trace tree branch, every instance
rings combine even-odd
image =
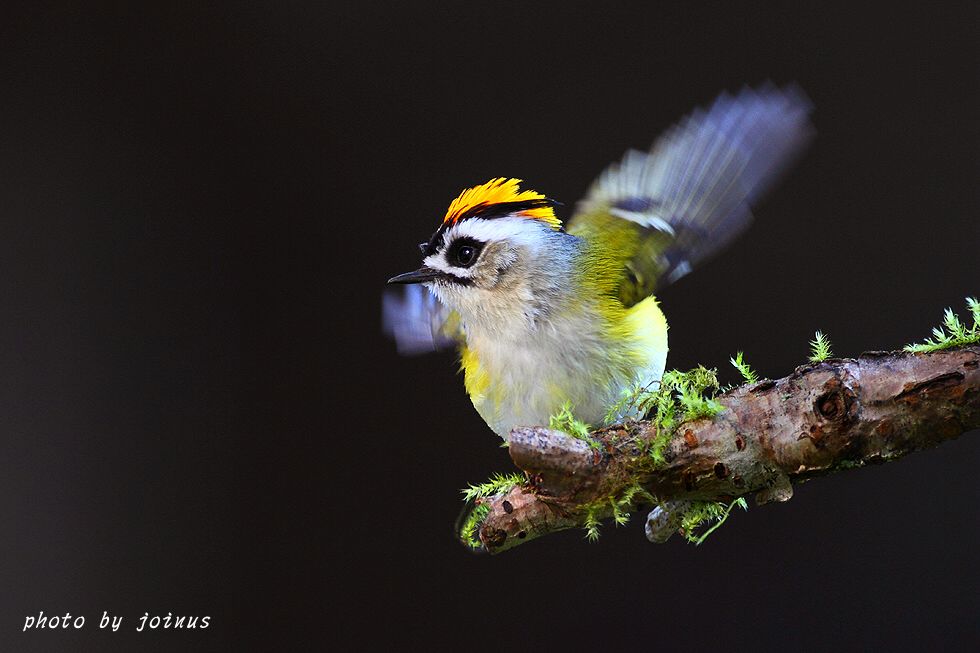
[[[589,516],[602,518],[614,515],[614,503],[624,510],[657,503],[647,522],[647,536],[653,541],[665,541],[677,528],[684,504],[691,501],[725,501],[755,493],[758,503],[789,500],[793,484],[850,468],[892,461],[911,452],[933,446],[980,426],[980,345],[925,354],[898,352],[866,352],[856,359],[842,359],[802,366],[785,378],[739,387],[715,398],[726,408],[716,416],[682,423],[674,430],[665,453],[666,463],[657,464],[647,452],[657,433],[657,425],[647,421],[609,427],[593,433],[601,448],[544,427],[515,429],[511,434],[509,452],[514,462],[531,480],[502,494],[476,500],[490,509],[477,530],[481,543],[494,554],[548,533],[584,525]]]

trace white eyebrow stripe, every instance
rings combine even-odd
[[[520,244],[531,244],[539,240],[543,229],[552,229],[547,224],[532,218],[510,216],[490,220],[478,218],[470,218],[459,223],[447,232],[445,241],[448,245],[456,238],[463,236],[469,237],[484,243],[503,240],[508,240]]]

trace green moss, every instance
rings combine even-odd
[[[609,501],[611,507],[613,519],[616,526],[625,526],[629,521],[632,514],[624,509],[629,507],[629,504],[622,505],[612,498]]]
[[[472,548],[477,549],[481,547],[482,543],[478,536],[479,527],[482,522],[490,512],[490,505],[481,503],[475,505],[466,516],[459,530],[459,538],[466,544]]]
[[[815,363],[823,362],[833,356],[829,338],[819,330],[815,332],[815,339],[810,342],[811,354],[809,361]]]
[[[458,536],[464,543],[473,548],[480,548],[482,544],[478,537],[479,527],[490,511],[489,504],[479,500],[509,492],[513,487],[523,484],[527,478],[522,474],[502,474],[496,473],[486,482],[469,486],[461,491],[467,503],[476,502],[463,519],[458,529]]]
[[[599,539],[600,533],[600,522],[596,514],[596,510],[594,508],[590,508],[587,513],[584,527],[586,531],[586,538],[593,543]]]
[[[673,370],[665,372],[660,381],[645,387],[636,386],[624,393],[620,400],[607,413],[607,421],[614,421],[617,414],[635,414],[647,416],[660,427],[669,430],[681,421],[716,415],[724,408],[712,398],[719,388],[716,370],[700,366],[687,372]]]
[[[949,308],[945,310],[943,322],[943,326],[934,328],[932,338],[928,338],[922,343],[909,344],[904,347],[905,351],[917,353],[927,353],[980,342],[980,303],[976,298],[968,297],[966,302],[972,318],[972,323],[969,327],[961,322],[959,316]]]
[[[623,393],[621,399],[607,412],[606,422],[611,423],[625,415],[647,416],[657,427],[657,435],[650,441],[647,452],[658,466],[666,462],[664,454],[677,425],[685,421],[717,415],[725,408],[713,398],[720,388],[716,370],[699,366],[687,372],[673,370],[665,372],[661,380],[648,386],[637,385]]]
[[[757,373],[744,360],[742,351],[738,351],[736,356],[730,359],[731,364],[739,371],[743,378],[745,383],[752,384],[757,383],[759,379]]]
[[[592,542],[598,541],[601,523],[598,514],[608,508],[617,527],[627,524],[631,517],[630,511],[638,502],[638,498],[649,504],[656,504],[656,499],[638,483],[634,483],[623,492],[618,498],[614,496],[591,504],[585,507],[586,515],[584,526],[587,538]]]
[[[737,506],[747,511],[748,507],[745,498],[739,497],[730,503],[707,501],[691,502],[684,510],[679,523],[679,527],[687,541],[696,545],[702,544],[711,534],[725,523],[733,509]],[[619,499],[613,498],[608,499],[608,503],[601,501],[585,506],[586,514],[584,525],[587,540],[594,543],[599,539],[601,523],[598,515],[610,509],[616,526],[627,524],[630,518],[629,508],[638,504],[637,499],[641,498],[651,504],[656,504],[658,500],[637,484],[636,484],[627,489]]]
[[[717,502],[693,502],[685,512],[680,522],[680,527],[686,540],[696,545],[700,545],[716,530],[726,521],[735,505],[746,511],[748,507],[746,501],[742,496],[729,503]],[[696,531],[704,525],[713,522],[706,530],[698,535]]]
[[[722,411],[724,407],[712,398],[719,389],[719,384],[716,371],[699,366],[690,372],[682,373],[671,372],[675,375],[668,382],[674,383],[675,395],[683,411],[681,421],[703,418],[712,417]]]
[[[600,449],[600,444],[591,434],[591,426],[575,418],[572,412],[573,408],[570,402],[566,401],[554,415],[550,416],[548,425],[550,429],[561,431],[577,439],[583,440],[591,447],[595,449]]]
[[[471,501],[478,498],[482,498],[504,493],[516,486],[524,483],[526,479],[523,474],[505,474],[496,473],[486,482],[474,485],[470,485],[461,491],[465,501]]]
[[[630,487],[625,490],[619,501],[619,506],[629,506],[634,505],[638,497],[648,503],[653,504],[657,502],[655,498],[636,481]]]

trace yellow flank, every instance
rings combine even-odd
[[[662,374],[667,352],[667,321],[655,297],[647,294],[637,296],[635,281],[627,276],[627,263],[634,258],[641,244],[640,226],[615,217],[602,210],[586,219],[577,221],[573,234],[586,240],[588,246],[580,280],[583,296],[598,297],[598,309],[608,327],[607,337],[610,344],[607,353],[612,363],[628,373],[636,374],[641,382],[650,376],[657,378]],[[616,343],[631,343],[627,348],[615,347]]]
[[[647,362],[654,353],[666,355],[667,347],[667,333],[668,327],[665,316],[659,306],[655,297],[650,296],[628,309],[625,321],[634,338],[636,338],[636,355],[639,361]]]
[[[481,205],[487,206],[505,202],[516,202],[528,200],[547,199],[545,195],[532,190],[521,191],[519,185],[522,180],[518,179],[494,178],[484,184],[464,190],[450,205],[444,218],[443,223],[454,223],[468,210]],[[543,221],[556,230],[561,229],[561,223],[550,206],[527,209],[518,213],[520,216]]]
[[[461,350],[461,369],[464,373],[464,384],[467,393],[475,404],[482,402],[490,384],[490,378],[486,371],[481,367],[477,356],[474,350],[464,346]]]

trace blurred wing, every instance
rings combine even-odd
[[[399,353],[406,355],[420,354],[454,346],[465,341],[457,314],[444,306],[434,295],[421,285],[409,285],[402,288],[403,292],[389,290],[384,293],[382,310],[383,328],[386,334],[395,340]]]
[[[633,241],[624,256],[624,275],[619,295],[629,306],[679,278],[734,239],[751,221],[750,206],[762,195],[807,143],[813,133],[808,118],[812,106],[802,91],[793,86],[783,89],[768,86],[758,89],[745,89],[736,96],[722,94],[707,111],[698,109],[662,135],[648,153],[630,150],[619,164],[613,164],[599,176],[569,222],[568,232],[588,238],[607,238],[620,244]]]

